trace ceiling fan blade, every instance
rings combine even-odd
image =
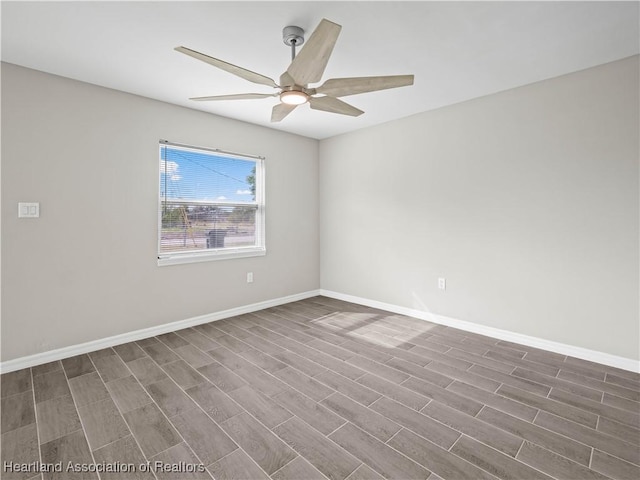
[[[305,86],[310,83],[319,82],[321,78],[341,30],[341,26],[328,20],[323,19],[305,43],[299,53],[288,67],[287,72],[295,81],[298,85]]]
[[[282,120],[298,106],[294,105],[279,103],[273,107],[272,111],[271,122],[279,122]]]
[[[206,101],[229,100],[255,99],[259,99],[278,96],[278,93],[271,94],[253,93],[246,93],[244,94],[236,94],[224,95],[212,96],[196,97],[190,98],[190,100],[199,101]]]
[[[414,75],[397,75],[395,76],[380,76],[364,77],[342,78],[329,79],[320,86],[316,88],[316,92],[334,97],[339,97],[405,86],[414,84]]]
[[[226,71],[239,77],[254,83],[267,85],[273,87],[278,87],[274,80],[268,77],[229,63],[209,56],[182,46],[174,48],[175,50]]]
[[[312,109],[352,116],[358,116],[364,113],[364,112],[336,98],[326,96],[324,97],[310,97],[309,102]]]

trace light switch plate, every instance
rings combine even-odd
[[[26,202],[18,202],[18,218],[39,218],[39,203],[35,202],[28,203]]]

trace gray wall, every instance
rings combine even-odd
[[[639,359],[639,317],[638,56],[592,69],[426,113],[319,142],[308,139],[9,65],[2,64],[2,361],[318,288],[354,295],[631,358]],[[157,143],[160,138],[267,156],[267,256],[165,267],[156,267]],[[18,201],[41,201],[41,219],[17,220]],[[437,291],[437,277],[447,277],[447,292]],[[247,271],[255,272],[255,284],[245,284]]]
[[[10,65],[2,64],[2,361],[118,334],[319,288],[318,187],[318,141],[211,115]],[[266,230],[267,256],[162,267],[157,266],[158,139],[266,156]],[[18,201],[38,201],[42,210],[40,219],[17,219]],[[246,272],[254,271],[254,284],[246,284]]]
[[[322,141],[320,145],[320,200],[321,288],[331,290],[634,359],[639,359],[639,146],[638,56]],[[437,290],[437,277],[447,278],[447,291]]]

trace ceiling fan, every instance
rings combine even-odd
[[[336,23],[323,19],[296,56],[296,48],[304,43],[304,32],[300,27],[288,26],[283,31],[283,42],[291,47],[293,61],[281,76],[278,84],[271,78],[182,46],[174,48],[175,50],[207,63],[251,82],[279,89],[277,93],[248,93],[190,98],[196,101],[206,101],[256,99],[279,97],[281,102],[272,108],[271,122],[280,122],[299,105],[309,103],[311,109],[352,116],[360,116],[363,111],[342,101],[338,97],[412,85],[414,80],[414,75],[376,76],[329,79],[317,87],[309,87],[310,84],[319,82],[325,69],[342,27]]]

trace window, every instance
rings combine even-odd
[[[158,264],[162,265],[261,255],[265,255],[264,225],[264,158],[235,154],[217,150],[183,145],[160,141],[159,180],[159,207]]]

